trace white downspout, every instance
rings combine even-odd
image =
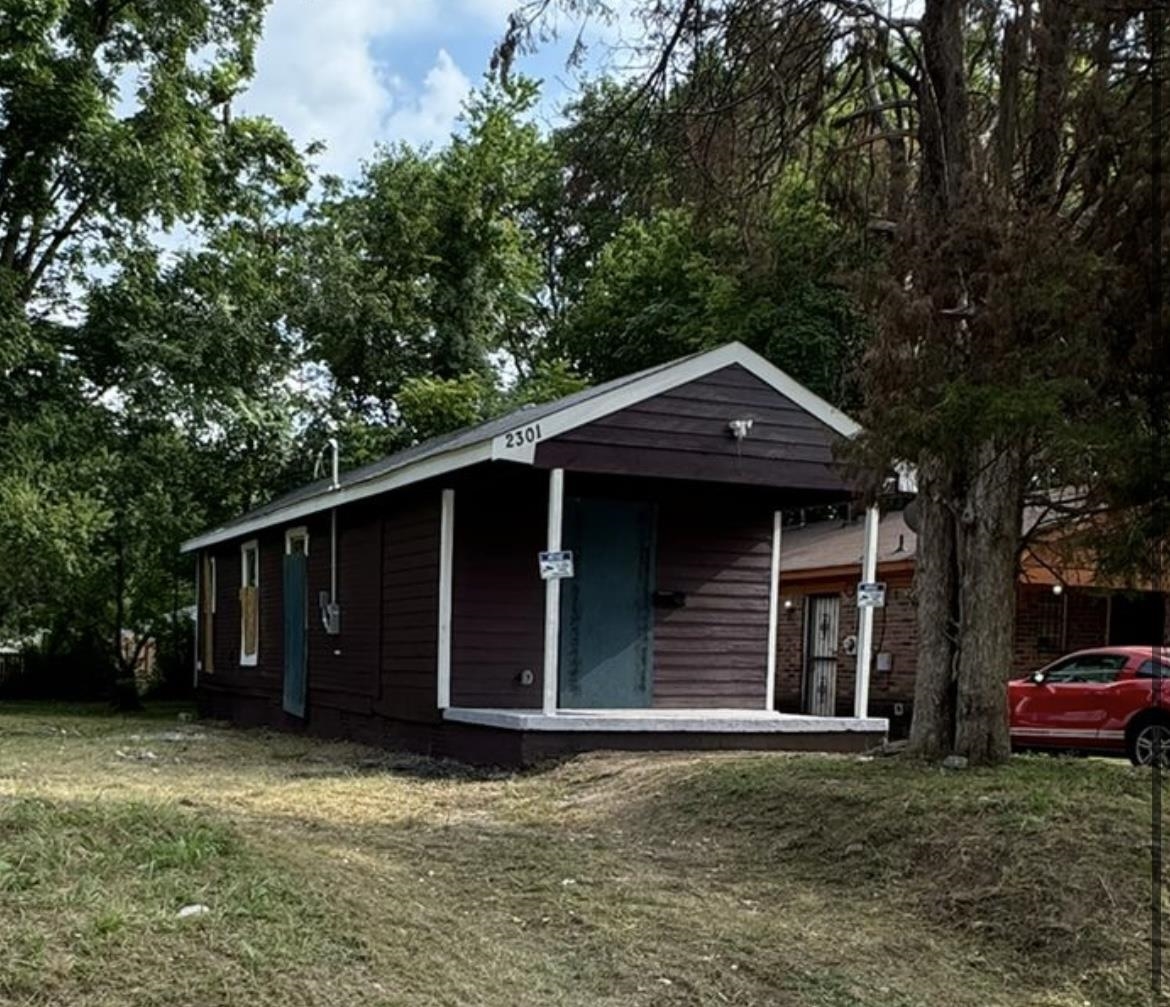
[[[337,604],[337,507],[331,509],[331,563],[330,586],[330,604]],[[339,446],[336,438],[330,438],[328,442],[332,452],[332,471],[331,490],[336,491],[340,488],[339,477]]]
[[[451,488],[444,488],[441,492],[438,605],[437,662],[437,688],[436,705],[441,711],[451,706],[451,655],[454,521],[455,491]]]

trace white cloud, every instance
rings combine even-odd
[[[409,142],[415,146],[425,144],[438,145],[447,139],[461,110],[463,102],[471,89],[471,83],[446,50],[440,48],[434,66],[426,73],[420,93],[401,101],[387,121],[386,135],[389,140]]]
[[[415,144],[442,144],[448,138],[472,84],[451,53],[456,51],[464,62],[475,59],[468,51],[483,51],[479,65],[484,66],[519,0],[274,0],[267,14],[263,36],[256,55],[257,76],[237,104],[239,113],[268,115],[285,128],[299,145],[322,140],[327,149],[318,162],[323,171],[352,177],[379,142],[403,140]],[[629,9],[636,0],[614,0],[619,16],[613,24],[591,23],[585,37],[603,50],[620,36],[621,26],[630,23]],[[422,81],[404,71],[397,54],[411,54],[405,62],[416,68],[419,46],[433,46],[437,58]],[[569,18],[561,43],[543,47],[540,62],[556,64],[579,25]],[[549,81],[549,97],[564,89],[556,81]]]
[[[268,11],[263,37],[256,54],[257,76],[239,104],[241,113],[268,115],[285,127],[299,144],[321,139],[328,147],[320,163],[325,171],[351,175],[361,159],[370,154],[376,141],[381,138],[394,101],[388,73],[375,62],[373,44],[393,34],[406,34],[427,23],[433,12],[430,5],[401,0],[277,0]]]

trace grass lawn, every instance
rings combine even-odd
[[[0,718],[0,1004],[92,1005],[589,1005],[753,1004],[788,1007],[1142,1004],[1147,1001],[1148,775],[1118,762],[1027,757],[1000,771],[947,773],[891,759],[768,755],[597,755],[525,775],[486,774],[356,746],[177,722],[174,708],[130,718],[79,708],[3,704]],[[197,902],[211,911],[181,920],[178,909]]]

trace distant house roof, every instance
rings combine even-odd
[[[781,576],[814,572],[827,575],[849,572],[853,576],[857,575],[861,567],[864,539],[864,520],[859,519],[822,521],[802,526],[784,527],[781,541]],[[892,563],[911,564],[916,556],[917,534],[909,528],[902,511],[890,511],[880,515],[878,539],[878,571]]]
[[[781,576],[805,581],[817,578],[859,577],[864,540],[864,521],[859,517],[849,520],[821,521],[803,526],[784,527],[781,552]],[[1022,583],[1108,589],[1151,589],[1149,584],[1130,585],[1098,574],[1091,559],[1082,549],[1062,547],[1061,534],[1069,528],[1043,508],[1029,505],[1023,513],[1022,528],[1026,534],[1044,531],[1025,548],[1021,559],[1019,579]],[[917,534],[908,526],[903,510],[881,513],[878,540],[878,574],[912,570],[917,554]]]
[[[363,467],[341,474],[338,488],[333,488],[329,479],[318,480],[274,500],[218,528],[206,532],[184,543],[181,551],[188,552],[327,509],[485,461],[502,460],[533,464],[536,445],[507,435],[540,420],[544,440],[728,366],[738,364],[842,436],[853,437],[861,428],[850,418],[807,389],[758,354],[737,342],[713,350],[699,353],[577,392],[555,401],[525,407],[501,417],[424,442]]]

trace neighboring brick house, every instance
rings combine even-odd
[[[782,712],[847,712],[852,710],[858,624],[856,597],[863,543],[862,521],[834,520],[784,528],[782,537],[776,692],[777,706]],[[1070,651],[1109,644],[1170,643],[1170,596],[1155,591],[1133,592],[1093,584],[1082,570],[1061,578],[1048,567],[1026,562],[1018,586],[1016,641],[1012,672],[1027,673]],[[887,583],[886,606],[875,613],[869,708],[871,715],[889,717],[893,737],[907,732],[913,700],[916,650],[916,610],[912,587],[917,539],[899,510],[882,515],[878,539],[878,579]]]

